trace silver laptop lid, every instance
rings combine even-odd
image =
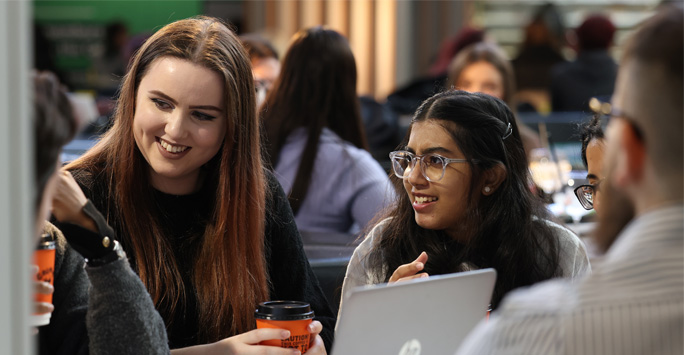
[[[383,355],[428,355],[453,354],[463,340],[479,321],[485,317],[489,306],[497,274],[493,268],[481,270],[436,276],[388,285],[384,284],[355,288],[344,301],[335,337],[332,355],[358,355],[362,354]]]

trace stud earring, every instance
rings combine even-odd
[[[485,188],[484,186],[484,191],[485,193],[489,193],[491,190],[492,189],[488,186],[486,186]]]

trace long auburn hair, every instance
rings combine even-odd
[[[181,274],[168,241],[160,236],[162,229],[154,212],[153,192],[148,173],[150,168],[137,147],[132,129],[135,111],[137,90],[151,63],[162,57],[180,58],[214,71],[225,79],[225,105],[227,132],[219,152],[205,167],[206,177],[203,184],[215,195],[210,221],[203,233],[191,277],[197,293],[200,339],[210,342],[252,329],[254,322],[253,314],[255,305],[268,299],[268,279],[264,253],[264,235],[266,188],[260,148],[259,122],[256,113],[255,91],[249,58],[236,36],[220,20],[208,17],[197,17],[169,23],[149,38],[135,55],[121,86],[113,125],[96,146],[79,159],[67,166],[68,170],[77,170],[105,180],[108,185],[108,210],[103,212],[120,227],[122,242],[132,247],[138,273],[159,309],[162,301],[171,306],[161,311],[168,323],[187,296]]]
[[[393,218],[386,226],[380,237],[380,241],[370,254],[369,261],[375,270],[384,270],[386,282],[396,268],[415,259],[422,251],[426,251],[429,257],[424,270],[432,275],[465,271],[472,267],[481,268],[495,268],[498,274],[491,306],[495,309],[504,295],[512,289],[528,285],[560,275],[559,264],[558,244],[552,230],[544,220],[549,216],[540,200],[534,196],[528,188],[529,174],[527,166],[527,160],[513,114],[503,101],[484,94],[461,91],[446,91],[437,94],[425,101],[416,112],[408,132],[401,146],[406,147],[411,133],[411,129],[416,122],[433,121],[445,128],[468,160],[472,173],[469,196],[465,202],[469,205],[467,215],[462,221],[465,244],[452,240],[444,231],[421,228],[416,222],[411,202],[407,193],[401,193],[395,205],[384,216]],[[487,170],[500,164],[505,168],[506,178],[490,196],[480,195],[479,184]],[[398,191],[404,191],[403,180],[393,174],[391,178]],[[503,140],[510,122],[512,134]]]
[[[300,31],[294,35],[290,46],[285,55],[279,76],[261,109],[261,114],[264,124],[268,157],[271,167],[276,168],[281,150],[291,132],[300,127],[307,127],[308,137],[292,188],[288,198],[295,214],[305,197],[311,180],[320,135],[324,127],[328,127],[343,140],[363,149],[368,150],[361,117],[359,100],[356,92],[357,74],[355,60],[347,40],[336,31],[318,26]]]

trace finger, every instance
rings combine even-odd
[[[404,264],[398,267],[392,275],[389,281],[391,282],[396,281],[401,278],[413,275],[423,270],[424,266],[423,262],[419,261],[424,253],[422,253],[417,259],[412,262],[408,264]],[[425,254],[425,259],[427,258],[427,254]]]
[[[313,335],[318,335],[323,329],[322,323],[314,320],[313,322],[309,324],[308,329],[309,333]]]
[[[415,261],[418,262],[425,264],[428,260],[428,256],[426,252],[424,250],[418,257]]]
[[[423,269],[424,265],[423,263],[415,262],[411,262],[413,263],[406,264],[399,266],[391,276],[390,281],[395,281],[401,278],[413,275],[419,272]]]
[[[266,355],[301,355],[301,353],[298,349],[284,348],[273,346],[254,346],[252,350],[258,351],[254,353]]]
[[[418,274],[402,278],[397,280],[396,282],[401,282],[418,279],[426,278],[430,277],[428,273],[421,273],[419,274]]]
[[[326,355],[327,353],[325,348],[324,343],[320,335],[317,335],[314,339],[305,355]]]
[[[54,307],[52,304],[43,302],[34,302],[34,313],[41,314],[47,313],[51,313],[54,309]]]
[[[54,290],[54,288],[50,283],[44,282],[34,282],[34,292],[40,294],[47,294],[45,295],[53,294]]]
[[[264,340],[285,339],[290,338],[290,331],[283,329],[264,328],[260,329],[257,329],[241,334],[237,336],[241,342],[248,344],[257,344]]]

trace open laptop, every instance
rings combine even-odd
[[[332,355],[359,355],[363,354],[382,355],[432,355],[453,354],[462,341],[481,319],[485,317],[489,306],[497,273],[493,268],[481,270],[436,276],[389,285],[383,284],[357,288],[344,300],[336,333]]]

